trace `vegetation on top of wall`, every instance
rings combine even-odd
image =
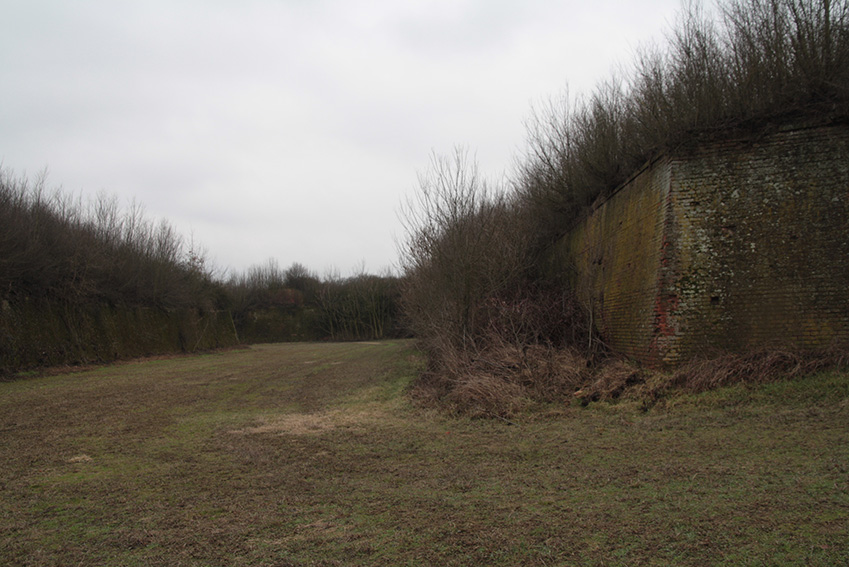
[[[845,0],[734,0],[716,3],[712,13],[696,1],[686,2],[664,44],[642,48],[628,73],[603,81],[589,97],[576,98],[566,95],[533,114],[528,126],[528,150],[513,183],[523,205],[529,207],[539,222],[536,236],[543,245],[565,233],[595,200],[612,192],[647,160],[660,151],[733,130],[758,130],[767,125],[810,119],[841,120],[849,119],[849,3]]]
[[[419,199],[406,208],[408,237],[401,250],[405,274],[402,301],[410,325],[428,356],[430,369],[419,384],[428,395],[452,400],[454,408],[485,407],[492,414],[511,407],[516,397],[541,398],[563,389],[534,386],[560,380],[575,382],[571,372],[563,379],[552,362],[566,349],[578,349],[590,363],[605,347],[594,333],[590,311],[576,302],[563,277],[547,269],[548,250],[600,200],[610,194],[653,156],[686,143],[727,135],[730,130],[754,132],[784,123],[846,121],[849,117],[849,0],[734,0],[716,3],[713,13],[696,1],[686,3],[664,45],[645,47],[628,72],[603,82],[588,96],[575,98],[565,94],[529,119],[527,151],[509,182],[500,187],[484,180],[465,152],[433,159],[430,170],[421,176]]]
[[[321,280],[299,263],[282,271],[274,260],[222,281],[192,241],[187,242],[167,221],[151,222],[137,203],[122,211],[116,198],[104,195],[87,202],[59,190],[47,191],[43,175],[33,182],[0,169],[0,371],[8,373],[38,365],[80,363],[148,354],[194,350],[232,344],[237,336],[246,342],[269,342],[285,340],[367,340],[404,335],[398,316],[398,278],[389,275],[373,276],[361,270],[347,279],[333,274]]]
[[[47,192],[43,176],[32,183],[0,169],[0,300],[12,302],[32,298],[71,303],[106,303],[110,305],[153,307],[165,309],[194,308],[213,310],[220,307],[222,287],[213,279],[203,254],[190,244],[166,221],[154,222],[146,218],[140,205],[134,204],[122,211],[115,198],[102,195],[92,202],[84,202],[60,191]]]

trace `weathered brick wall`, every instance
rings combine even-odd
[[[677,296],[676,312],[679,355],[687,357],[715,348],[737,351],[769,344],[791,344],[803,347],[825,347],[834,341],[849,340],[849,130],[845,127],[818,127],[774,132],[756,139],[728,141],[707,145],[677,156],[672,163],[671,187],[674,249],[677,257],[676,274],[671,278],[669,291]]]
[[[45,300],[25,299],[16,303],[0,302],[0,375],[42,366],[105,362],[148,355],[188,352],[238,345],[232,318],[228,312],[212,312],[202,313],[192,309],[169,311],[145,308],[116,307],[103,304],[82,305]]]
[[[680,149],[648,166],[560,242],[560,253],[570,259],[575,270],[572,283],[595,314],[597,326],[613,349],[651,365],[670,365],[710,350],[739,350],[771,344],[791,344],[803,347],[822,347],[836,341],[849,341],[849,128],[843,125],[778,130],[745,139],[731,139]]]
[[[669,200],[669,161],[661,158],[641,172],[612,198],[603,203],[593,214],[561,241],[561,255],[574,264],[571,281],[582,301],[591,308],[598,328],[607,342],[620,352],[636,359],[645,360],[651,356],[652,340],[655,335],[656,294],[658,283],[658,267],[663,249],[665,217],[665,203]]]

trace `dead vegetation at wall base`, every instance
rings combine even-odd
[[[743,353],[724,353],[693,360],[684,365],[672,374],[669,387],[682,389],[692,392],[700,392],[740,383],[751,384],[761,384],[783,379],[791,379],[806,376],[828,369],[849,369],[849,345],[835,345],[829,348],[817,350],[802,350],[792,347],[763,347]]]
[[[532,347],[507,347],[492,349],[465,360],[456,360],[452,368],[432,369],[422,374],[412,387],[410,395],[417,404],[441,408],[449,413],[474,418],[510,419],[528,410],[536,404],[555,403],[587,405],[596,402],[634,401],[646,409],[665,399],[684,393],[698,393],[738,384],[758,385],[777,381],[798,379],[828,370],[849,370],[849,345],[837,345],[821,350],[805,350],[789,347],[765,347],[743,353],[718,352],[690,362],[670,373],[643,368],[633,361],[612,356],[593,362],[572,349],[560,349],[536,345]]]

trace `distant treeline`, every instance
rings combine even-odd
[[[402,336],[408,334],[400,322],[399,298],[400,290],[399,279],[389,274],[373,275],[362,270],[348,277],[342,277],[337,273],[330,273],[322,279],[298,262],[283,270],[273,258],[262,265],[254,266],[240,274],[234,274],[224,282],[234,319],[243,339],[249,342],[292,340],[368,340]]]
[[[492,183],[483,177],[465,149],[448,156],[434,156],[430,169],[420,176],[420,192],[406,209],[408,236],[402,255],[404,270],[403,306],[408,322],[429,357],[433,395],[451,397],[463,390],[480,401],[498,390],[535,392],[528,384],[547,382],[556,372],[556,353],[575,348],[591,359],[604,348],[595,334],[591,310],[576,303],[567,283],[569,266],[559,265],[552,271],[550,248],[598,202],[616,189],[650,159],[663,151],[733,134],[751,134],[788,124],[847,122],[849,118],[849,0],[730,0],[706,9],[697,1],[687,2],[663,44],[642,47],[629,69],[599,85],[590,95],[574,97],[567,93],[534,113],[528,123],[527,150],[506,182]],[[507,388],[499,376],[509,376],[515,381]]]
[[[99,353],[75,342],[115,342],[114,336],[127,334],[113,330],[115,320],[128,317],[148,321],[207,321],[207,314],[225,314],[233,322],[227,326],[244,342],[267,342],[285,340],[370,340],[405,334],[398,322],[398,279],[390,275],[375,276],[361,272],[345,278],[335,274],[320,278],[298,263],[282,271],[274,260],[226,278],[213,271],[202,250],[179,234],[167,221],[151,222],[137,203],[123,210],[115,197],[101,195],[90,202],[58,190],[47,191],[43,175],[33,182],[0,169],[0,331],[0,368],[13,368],[23,349],[49,353],[40,358],[51,363],[62,362],[62,352],[86,353],[77,357],[91,360],[115,358],[123,348],[115,347],[113,354]],[[40,309],[44,314],[46,332],[38,334],[39,325],[29,325],[29,343],[60,341],[74,344],[22,345],[15,333],[23,317],[30,323]],[[183,338],[170,343],[187,349],[205,342]],[[162,333],[189,336],[198,330],[162,328]],[[156,319],[152,311],[187,314]],[[148,338],[160,351],[167,347]],[[27,361],[40,357],[29,353]],[[95,332],[89,325],[104,327]]]

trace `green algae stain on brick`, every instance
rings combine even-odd
[[[668,165],[663,159],[651,165],[633,179],[618,195],[604,203],[578,227],[569,234],[563,242],[575,267],[572,282],[580,298],[591,307],[598,327],[609,342],[625,354],[640,359],[649,356],[650,342],[656,325],[657,305],[655,301],[658,275],[657,266],[661,254],[664,218],[665,187],[668,183]],[[627,199],[621,196],[627,190]]]

